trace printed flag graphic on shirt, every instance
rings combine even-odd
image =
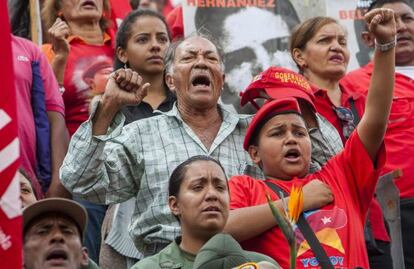
[[[19,199],[20,191],[19,183],[16,174],[19,164],[19,141],[17,137],[16,112],[16,104],[14,82],[14,76],[12,64],[11,39],[9,21],[7,11],[7,1],[0,1],[0,53],[0,72],[1,76],[0,95],[0,195],[0,268],[17,269],[22,269],[22,234],[21,203]]]

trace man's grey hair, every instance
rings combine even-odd
[[[224,56],[222,48],[218,45],[219,43],[215,41],[213,37],[210,35],[204,33],[196,32],[182,39],[178,40],[174,42],[168,47],[167,52],[164,58],[165,70],[165,74],[172,74],[173,72],[173,63],[175,59],[176,55],[176,51],[179,46],[185,41],[191,38],[198,37],[203,38],[210,41],[215,46],[218,53],[222,71],[224,72]]]

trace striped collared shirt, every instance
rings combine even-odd
[[[193,131],[182,119],[175,104],[173,109],[158,116],[137,121],[123,127],[124,117],[121,113],[117,114],[108,130],[106,135],[92,136],[92,118],[96,109],[96,104],[89,120],[82,124],[72,138],[66,157],[60,171],[60,177],[64,185],[72,192],[83,198],[93,202],[110,204],[125,201],[132,197],[136,197],[135,209],[129,229],[135,244],[140,251],[144,251],[146,245],[153,243],[168,243],[180,234],[179,224],[171,213],[168,206],[168,182],[170,174],[180,163],[194,155],[208,155],[220,161],[223,166],[228,177],[240,174],[247,174],[257,178],[263,178],[261,170],[253,164],[248,154],[243,149],[243,142],[248,124],[252,116],[233,114],[219,107],[223,120],[219,131],[211,147],[207,149]]]

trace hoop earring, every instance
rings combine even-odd
[[[125,62],[123,67],[124,69],[128,69],[129,68],[127,62]]]

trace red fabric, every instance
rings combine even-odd
[[[393,101],[386,134],[384,139],[387,149],[387,162],[381,174],[397,169],[401,169],[403,173],[402,177],[396,180],[396,184],[400,191],[400,198],[414,198],[413,180],[414,172],[414,85],[414,81],[408,77],[398,73],[395,74],[395,84]],[[373,69],[373,63],[369,64],[348,74],[341,82],[344,86],[353,91],[359,92],[366,94],[368,89]]]
[[[122,21],[132,9],[130,5],[129,0],[110,0],[111,11],[110,18],[112,22],[111,28],[115,31],[119,28],[118,27]]]
[[[296,99],[292,98],[284,98],[286,99],[273,100],[266,103],[260,108],[253,118],[247,129],[243,145],[244,148],[247,152],[251,142],[251,137],[254,133],[258,125],[271,113],[273,113],[272,115],[288,111],[295,112],[301,115],[301,111],[298,103]]]
[[[64,83],[65,91],[63,95],[65,106],[65,116],[66,124],[71,136],[76,131],[80,124],[87,120],[89,116],[89,103],[94,94],[97,94],[104,89],[100,89],[96,92],[92,92],[88,84],[83,80],[84,74],[91,67],[98,62],[110,62],[109,66],[112,66],[114,51],[111,41],[111,37],[105,33],[105,38],[104,45],[92,45],[88,44],[78,37],[74,36],[69,38],[70,48],[70,53],[67,62],[64,77]],[[54,54],[50,44],[45,44],[42,48],[45,54],[47,55],[50,62],[53,60]]]
[[[378,175],[370,158],[360,140],[358,135],[355,131],[349,139],[343,151],[328,161],[321,171],[307,176],[303,179],[295,179],[290,181],[270,180],[289,192],[293,184],[298,181],[306,183],[313,179],[319,179],[329,185],[334,195],[334,202],[317,210],[306,212],[306,218],[336,268],[350,269],[356,267],[369,268],[365,244],[363,227],[366,213],[373,196]],[[279,199],[263,181],[254,179],[248,176],[235,176],[230,179],[231,209],[254,206],[266,203],[266,193],[270,193],[273,200]],[[276,226],[263,234],[240,243],[245,250],[256,251],[271,256],[284,268],[289,268],[289,252],[287,242],[280,230]],[[295,234],[300,247],[298,251],[297,268],[305,268],[309,269],[318,268],[316,260],[312,251],[305,248],[306,244],[301,235],[295,227]],[[385,150],[382,146],[377,155],[377,167],[381,168],[385,160]]]
[[[166,21],[168,25],[171,32],[172,38],[174,41],[183,37],[184,37],[184,31],[183,14],[183,10],[181,5],[180,5],[176,7],[168,14],[167,18],[166,16]]]
[[[315,98],[313,94],[313,91],[308,81],[301,75],[288,69],[280,67],[271,67],[257,75],[254,79],[241,94],[241,98],[240,102],[243,107],[248,102],[254,99],[262,97],[258,89],[264,89],[267,94],[273,99],[277,99],[289,97],[297,97],[306,100],[315,110],[314,104]]]
[[[337,116],[333,108],[334,104],[330,100],[326,90],[322,89],[318,89],[314,88],[315,102],[316,109],[318,113],[325,117],[337,130],[341,137],[343,144],[345,145],[346,140],[343,135],[342,126],[341,120]],[[361,94],[354,92],[349,91],[346,87],[341,87],[342,93],[340,106],[345,107],[351,109],[351,106],[349,100],[353,98],[355,105],[356,109],[361,119],[361,115],[363,115],[365,108],[365,97]]]
[[[165,0],[165,4],[163,9],[162,11],[162,15],[163,13],[164,17],[167,17],[172,10],[174,9],[174,7],[171,2],[170,0]]]
[[[337,116],[333,109],[334,105],[330,100],[326,90],[320,89],[315,89],[315,96],[316,100],[315,103],[317,112],[318,112],[328,120],[337,130],[341,137],[343,144],[347,141],[343,135],[342,126],[341,120]],[[372,230],[373,235],[375,239],[384,241],[389,242],[390,240],[383,220],[384,220],[381,208],[377,200],[374,199],[370,207],[370,212],[369,219],[371,224]],[[341,100],[341,106],[351,109],[351,106],[349,100],[352,99],[354,100],[355,107],[358,113],[360,120],[365,110],[365,103],[366,99],[362,94],[355,92],[350,92],[346,87],[341,84],[342,95]]]
[[[16,118],[16,100],[14,82],[14,73],[12,67],[11,35],[7,7],[7,1],[0,1],[0,41],[1,60],[0,67],[0,72],[2,76],[2,88],[0,102],[0,114],[1,112],[0,124],[0,198],[4,199],[5,192],[9,187],[14,177],[19,166],[17,129]],[[0,207],[0,259],[2,268],[17,269],[22,269],[22,235],[21,215],[11,218],[8,217],[3,210],[4,203]],[[13,154],[6,154],[6,148],[11,148],[16,159],[12,160]],[[17,188],[17,193],[10,193],[17,200],[20,194]],[[5,120],[5,115],[12,120]]]

